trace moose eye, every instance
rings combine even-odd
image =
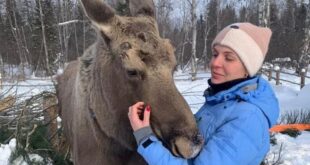
[[[126,50],[131,49],[132,48],[130,43],[126,42],[125,42],[121,44],[120,47],[121,49]]]
[[[136,70],[127,70],[127,72],[128,76],[133,77],[138,76],[138,71]]]
[[[146,42],[147,38],[146,39],[146,34],[142,32],[137,35],[139,39],[140,38],[143,42]]]
[[[133,80],[142,80],[143,78],[143,73],[141,71],[137,70],[127,70],[127,74],[130,79]]]

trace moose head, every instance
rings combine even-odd
[[[96,153],[100,152],[96,158],[99,164],[103,162],[109,162],[118,160],[125,160],[124,156],[136,151],[136,145],[127,115],[129,106],[138,101],[143,101],[152,108],[151,119],[151,127],[156,135],[175,156],[186,158],[194,157],[201,149],[203,141],[196,126],[196,122],[188,105],[175,86],[173,78],[173,72],[176,66],[176,60],[173,47],[168,39],[164,39],[160,37],[154,14],[154,4],[152,0],[130,0],[129,4],[131,15],[126,17],[117,15],[114,10],[101,0],[81,0],[84,10],[97,32],[97,41],[85,51],[83,55],[78,61],[70,63],[64,73],[58,80],[58,97],[60,102],[63,121],[73,149],[73,155],[83,157],[83,160],[79,159],[74,162],[86,162],[90,159],[94,159]],[[87,142],[87,146],[82,149],[77,145]],[[88,142],[93,138],[96,143]],[[118,155],[123,155],[120,159]],[[98,148],[94,151],[93,147]],[[136,158],[127,158],[131,160]]]

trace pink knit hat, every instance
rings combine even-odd
[[[268,50],[268,47],[272,33],[269,28],[259,27],[254,25],[250,23],[235,23],[226,27],[220,32],[218,34],[212,43],[212,48],[217,44],[229,47],[236,52],[243,63],[248,72],[250,76],[254,76],[258,71],[262,65],[265,57]]]

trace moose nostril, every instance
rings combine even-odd
[[[203,140],[203,136],[200,134],[198,134],[194,136],[192,140],[193,140],[194,145],[198,145],[202,144]]]

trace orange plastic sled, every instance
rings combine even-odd
[[[268,130],[271,132],[282,132],[289,129],[294,129],[299,131],[310,130],[310,124],[288,124],[284,125],[276,125]]]

